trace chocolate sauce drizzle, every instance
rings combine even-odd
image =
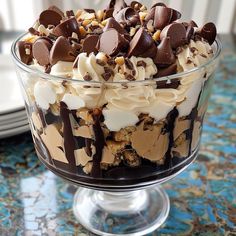
[[[64,125],[63,126],[64,145],[65,151],[65,155],[69,163],[71,171],[76,172],[77,168],[76,167],[76,163],[74,151],[75,151],[76,147],[75,141],[73,136],[71,124],[70,120],[70,116],[71,112],[68,108],[66,104],[64,102],[60,102],[60,114]]]
[[[38,113],[43,126],[44,129],[47,125],[45,119],[44,114],[41,108],[37,106],[36,102],[35,105],[36,110]]]
[[[189,150],[188,155],[191,155],[192,151],[192,141],[193,135],[194,125],[195,121],[198,116],[198,109],[199,103],[201,96],[202,92],[200,92],[198,99],[198,101],[196,105],[192,110],[188,118],[192,120],[191,121],[189,132],[187,133],[187,137],[190,141],[189,146]]]
[[[166,169],[168,169],[172,167],[172,160],[171,151],[174,144],[174,134],[175,122],[179,114],[179,113],[176,107],[168,114],[167,118],[168,126],[167,124],[167,129],[169,132],[169,143],[167,152],[165,156],[166,156],[165,162],[164,165]]]
[[[104,134],[101,127],[100,122],[100,115],[93,115],[94,123],[93,128],[94,132],[95,140],[94,144],[96,149],[96,153],[93,157],[93,164],[91,174],[91,176],[95,178],[99,178],[102,177],[102,173],[100,165],[102,159],[103,149],[105,145],[105,139]]]

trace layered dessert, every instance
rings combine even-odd
[[[94,179],[121,179],[138,178],[169,170],[188,158],[198,149],[204,115],[206,111],[214,66],[211,62],[214,57],[213,45],[217,34],[215,25],[211,22],[199,27],[194,21],[186,22],[180,21],[181,13],[161,3],[157,3],[149,9],[140,2],[134,1],[129,4],[122,0],[112,0],[105,9],[97,11],[92,9],[70,10],[63,12],[54,5],[41,13],[38,19],[29,32],[18,44],[19,55],[22,62],[27,65],[31,72],[21,74],[24,87],[33,136],[37,152],[53,168],[75,176],[82,176]]]

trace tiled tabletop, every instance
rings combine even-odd
[[[171,203],[171,210],[168,220],[162,228],[151,235],[162,235],[236,235],[236,46],[233,36],[222,36],[224,48],[223,58],[216,76],[216,81],[205,124],[200,154],[196,162],[175,179],[164,185],[170,197]],[[30,133],[28,133],[5,140],[0,140],[0,236],[24,235],[28,236],[35,235],[77,235],[81,236],[91,235],[77,223],[73,215],[72,208],[73,196],[77,188],[72,186],[48,171],[40,164],[36,157]]]

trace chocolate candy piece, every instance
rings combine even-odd
[[[160,44],[157,49],[157,53],[154,59],[154,63],[159,66],[163,66],[170,65],[174,63],[176,59],[172,50],[170,42],[170,38],[168,37],[164,37],[166,38],[163,38]]]
[[[128,7],[121,10],[115,15],[113,14],[116,21],[120,23],[121,24],[129,26],[135,26],[140,23],[140,19],[138,14],[133,8],[129,7]]]
[[[43,11],[40,15],[39,19],[39,23],[45,26],[46,27],[48,27],[50,25],[56,26],[61,23],[59,22],[63,19],[62,18],[61,14],[60,14],[54,10],[47,10]]]
[[[50,64],[50,51],[52,47],[53,44],[51,40],[45,37],[44,37],[37,39],[34,43],[32,48],[33,54],[33,56],[41,66],[46,66]]]
[[[150,50],[150,49],[154,49],[155,51],[156,47],[154,41],[152,38],[142,26],[136,33],[132,40],[131,40],[128,52],[128,57],[135,56],[144,56],[142,55],[148,56],[144,53],[146,52]]]
[[[62,19],[64,16],[64,14],[57,6],[53,5],[49,7],[48,10],[51,10],[57,12],[60,16],[61,14]]]
[[[56,36],[58,36],[71,37],[73,32],[75,32],[78,36],[80,35],[79,26],[79,25],[75,17],[73,17],[66,20],[60,24],[56,26],[53,32]]]
[[[99,36],[97,35],[92,35],[90,36],[89,36],[85,39],[82,47],[82,51],[87,53],[87,55],[88,55],[93,52],[96,53],[99,51],[96,48],[97,43],[99,39]]]
[[[214,23],[210,22],[211,23],[208,23],[203,26],[198,34],[207,41],[211,45],[213,44],[216,38],[217,32],[217,31],[216,27]]]
[[[161,33],[160,38],[161,40],[166,37],[170,37],[170,40],[171,46],[174,50],[175,49],[178,47],[182,46],[187,43],[186,34],[186,30],[183,24],[179,23],[172,23],[164,28]]]
[[[111,0],[109,5],[108,9],[114,8],[113,15],[114,16],[116,14],[122,9],[126,7],[127,7],[127,5],[124,0]]]
[[[189,25],[186,30],[186,37],[188,42],[190,42],[191,39],[194,34],[194,28],[190,25]]]
[[[113,28],[117,30],[120,34],[125,34],[126,32],[124,28],[122,28],[120,24],[113,18],[109,18],[107,21],[106,25],[103,30],[104,32],[111,28]]]
[[[141,54],[140,56],[144,58],[155,58],[157,52],[157,48],[155,44],[153,44],[150,48]]]
[[[59,61],[63,61],[72,62],[75,60],[75,56],[73,50],[73,49],[69,42],[65,37],[61,36],[55,41],[55,42],[50,52],[50,62],[53,66],[54,65]]]
[[[97,45],[97,49],[101,52],[103,52],[110,56],[114,56],[118,54],[121,51],[125,50],[128,46],[129,45],[127,40],[115,29],[108,29],[107,31],[103,32],[103,33],[100,37]]]
[[[177,64],[173,64],[168,67],[163,69],[159,69],[157,75],[158,78],[161,77],[169,76],[175,74],[177,71]]]
[[[165,4],[157,3],[151,9],[148,15],[146,16],[145,21],[147,22],[152,19],[154,21],[154,25],[155,29],[161,29],[161,30],[166,26],[170,24],[171,22],[175,21],[181,17],[181,13],[171,8],[166,7]]]
[[[114,8],[109,8],[111,9],[107,9],[104,11],[104,15],[103,20],[113,17]]]
[[[22,62],[28,65],[32,62],[33,58],[32,51],[32,43],[30,43],[23,41],[19,41],[18,43],[19,55]],[[27,53],[27,49],[28,51],[30,53]]]
[[[154,23],[154,27],[157,29],[161,29],[161,30],[171,22],[173,10],[169,8],[160,6],[156,6],[158,7],[155,7]]]

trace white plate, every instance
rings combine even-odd
[[[28,119],[24,119],[24,120],[19,121],[7,124],[4,125],[0,124],[0,132],[5,131],[9,131],[7,130],[16,128],[21,127],[28,124]]]
[[[29,125],[27,125],[17,128],[12,129],[7,131],[0,131],[0,139],[11,137],[16,135],[24,133],[30,130],[30,129]]]
[[[10,113],[5,115],[0,115],[0,122],[3,122],[8,121],[12,119],[14,120],[17,119],[19,120],[23,118],[27,117],[26,111],[24,110],[25,109],[21,110],[17,112]]]
[[[17,77],[13,63],[10,56],[6,55],[0,55],[0,114],[3,114],[11,112],[18,110],[23,109],[24,105],[24,101],[22,96],[21,94],[20,87],[18,83]]]

